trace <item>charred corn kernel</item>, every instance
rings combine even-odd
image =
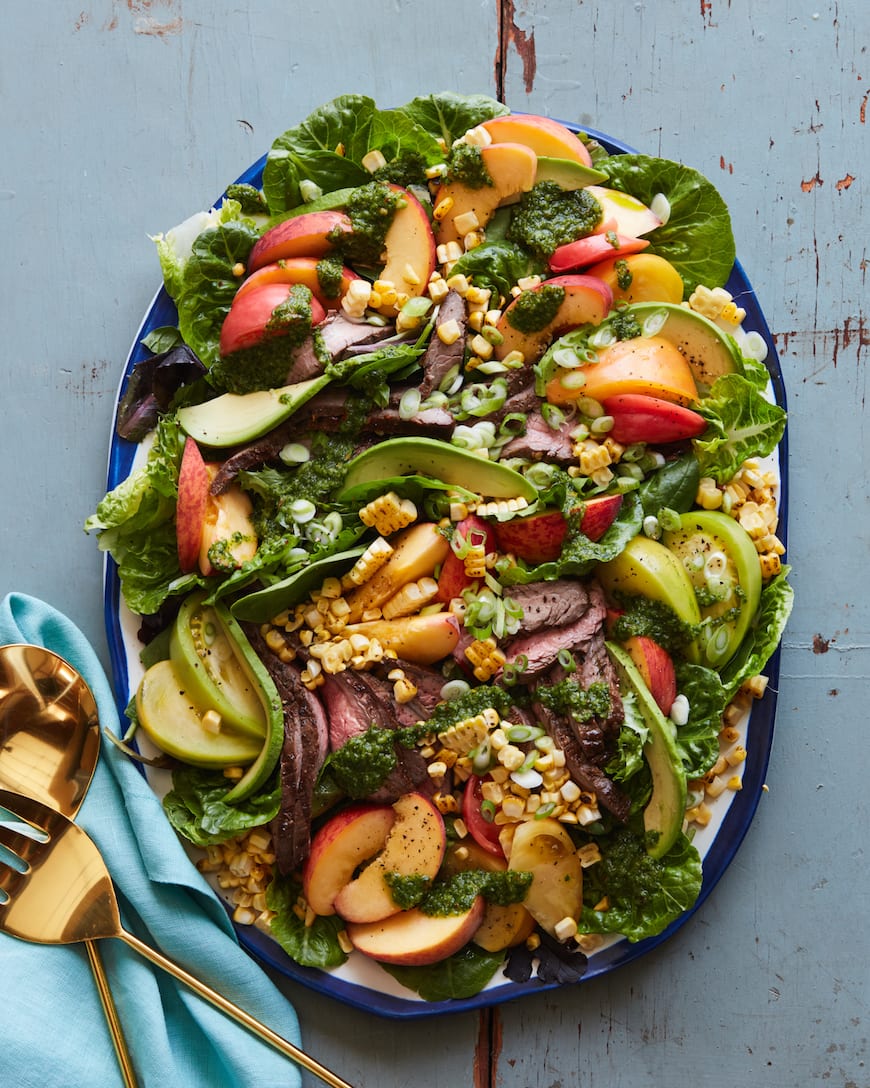
[[[222,718],[219,713],[213,709],[209,709],[202,716],[200,720],[203,728],[209,733],[216,734],[220,732]]]
[[[443,815],[450,815],[459,811],[459,804],[455,796],[451,793],[442,793],[438,791],[432,799],[439,812]]]
[[[470,346],[472,351],[483,361],[487,361],[492,357],[493,351],[493,346],[491,342],[481,334],[477,334],[471,339]]]
[[[371,284],[362,278],[351,281],[341,301],[341,307],[349,317],[362,317],[369,303],[372,290]]]
[[[767,534],[767,526],[759,511],[757,504],[750,502],[745,502],[739,511],[737,519],[739,523],[753,539],[757,539]]]
[[[602,946],[605,940],[604,935],[592,933],[578,933],[575,939],[581,951],[588,954],[594,952]]]
[[[470,251],[481,245],[484,240],[484,236],[481,231],[473,230],[465,234],[462,239],[463,246],[466,252]]]
[[[492,768],[489,773],[492,780],[498,784],[504,786],[508,781],[511,772],[506,768],[499,765]]]
[[[501,727],[493,730],[490,736],[490,743],[492,750],[498,752],[508,745],[507,735]]]
[[[575,937],[577,933],[578,926],[576,921],[573,917],[567,916],[554,925],[554,934],[560,942],[565,942]]]
[[[734,775],[729,777],[726,784],[728,790],[735,792],[742,790],[742,778],[738,775]]]
[[[248,906],[238,906],[233,913],[233,921],[240,925],[252,925],[257,916],[256,912]]]
[[[368,503],[359,512],[359,517],[367,527],[375,528],[377,532],[383,536],[388,536],[412,523],[417,517],[417,508],[410,499],[402,499],[394,492],[387,492]]]
[[[446,163],[438,163],[426,168],[425,173],[427,180],[436,180],[445,176],[447,172],[448,168]]]
[[[341,583],[339,579],[335,577],[328,577],[323,582],[320,589],[320,596],[329,600],[335,600],[341,596]]]
[[[730,725],[722,729],[719,735],[722,741],[729,744],[738,741],[740,738],[740,731]]]
[[[738,724],[745,714],[747,708],[737,701],[732,701],[726,708],[722,718],[725,724],[732,727]]]
[[[458,234],[463,235],[478,228],[480,224],[479,218],[473,210],[456,215],[453,220],[453,224]],[[451,200],[452,204],[452,198],[446,198]]]
[[[530,815],[532,815],[537,812],[541,805],[540,794],[530,792],[526,798],[525,805],[525,812]]]
[[[435,220],[440,221],[444,219],[450,212],[454,205],[454,198],[448,195],[441,199],[435,206],[432,213]]]
[[[455,319],[451,319],[438,325],[436,331],[439,339],[446,345],[452,345],[459,339],[462,334],[462,330],[459,322]]]
[[[541,275],[533,275],[522,278],[517,281],[517,285],[520,289],[521,292],[530,290],[538,286],[542,282]]]
[[[577,821],[582,827],[598,821],[601,817],[600,812],[596,805],[581,804],[576,808],[575,813],[577,817]]]
[[[525,946],[529,952],[534,952],[539,948],[541,943],[540,937],[537,933],[533,933],[525,940]]]
[[[719,509],[722,505],[723,497],[723,493],[718,487],[713,479],[708,477],[704,477],[700,480],[696,496],[696,501],[698,505],[707,510],[714,510]]]
[[[413,700],[416,696],[418,692],[417,686],[407,678],[403,678],[394,683],[393,691],[394,699],[398,704],[403,705]]]
[[[525,760],[525,753],[519,748],[511,744],[507,744],[498,751],[497,758],[499,763],[509,771],[513,771],[518,770]]]
[[[341,929],[337,935],[337,940],[341,949],[345,954],[349,955],[354,951],[354,947],[345,929]]]
[[[468,316],[468,327],[474,332],[480,332],[483,327],[484,321],[484,317],[482,311],[478,310],[472,310]]]
[[[525,356],[523,352],[518,350],[513,350],[503,357],[502,362],[508,369],[518,369],[525,365]]]
[[[585,475],[592,476],[594,472],[611,465],[611,455],[606,446],[588,440],[579,444],[579,448],[575,448],[575,452],[578,458],[580,470]]]
[[[374,149],[367,152],[363,157],[361,161],[362,166],[370,173],[374,173],[384,167],[387,161],[383,153],[378,149]]]
[[[348,589],[362,585],[372,577],[388,560],[392,556],[394,549],[386,540],[380,536],[367,547],[365,551],[356,561],[351,569],[342,577],[342,588]]]
[[[737,745],[725,754],[726,762],[732,767],[737,766],[744,762],[747,756],[747,750],[741,745]]]
[[[437,779],[443,778],[448,769],[445,763],[440,761],[434,761],[428,764],[427,771],[430,778]]]
[[[463,839],[467,837],[468,831],[466,824],[460,817],[453,821],[453,831],[459,839]],[[467,847],[461,847],[456,848],[455,855],[458,860],[465,860],[470,855]]]
[[[486,571],[486,552],[484,542],[471,544],[463,560],[465,574],[470,578],[475,579],[483,578]]]
[[[706,783],[706,791],[707,796],[714,799],[720,796],[724,793],[727,787],[727,780],[723,775],[718,774]]]
[[[492,143],[492,138],[488,130],[482,125],[478,125],[468,130],[460,139],[463,142],[476,147],[485,147]]]
[[[616,464],[620,461],[625,450],[625,446],[608,436],[602,444],[609,451],[611,458],[611,463]],[[601,417],[602,420],[610,419],[610,428],[613,424],[613,417]],[[602,421],[597,419],[596,424]]]
[[[431,300],[435,303],[439,303],[443,301],[449,292],[449,288],[445,280],[440,278],[430,281],[427,287],[427,292]]]
[[[452,769],[455,765],[458,759],[458,754],[454,750],[446,748],[442,746],[435,754],[437,759],[445,763],[448,769]]]
[[[756,542],[756,547],[760,553],[772,553],[778,556],[784,555],[785,551],[785,547],[779,539],[774,533],[769,533]]]
[[[443,747],[464,755],[476,748],[487,736],[489,728],[482,714],[453,724],[445,730],[438,734],[438,740]]]
[[[760,555],[759,557],[762,579],[767,580],[775,576],[781,572],[782,564],[778,554],[772,552]]]
[[[460,273],[450,276],[447,280],[448,288],[454,290],[464,298],[469,290],[470,284],[466,276]]]
[[[596,842],[589,842],[578,848],[577,853],[583,868],[587,868],[600,861],[602,857],[599,846]]]
[[[489,303],[491,296],[491,290],[475,286],[469,287],[465,297],[467,303],[477,307],[484,306]],[[486,315],[484,310],[484,320]]]
[[[528,507],[528,502],[523,496],[510,499],[501,499],[479,505],[476,512],[483,517],[493,517],[505,514],[517,512]]]
[[[513,822],[521,820],[525,812],[525,801],[519,798],[510,796],[505,798],[502,804],[501,810],[506,819]]]
[[[741,693],[747,694],[756,699],[762,698],[766,691],[769,681],[768,677],[761,675],[755,675],[744,682],[740,689]]]
[[[609,897],[605,895],[594,905],[593,910],[603,912],[607,911],[610,907],[610,902]]]
[[[542,773],[552,770],[554,765],[552,753],[548,753],[537,758],[535,762],[535,769]]]
[[[438,595],[438,584],[432,577],[424,577],[415,582],[409,583],[404,586],[386,602],[382,606],[383,617],[388,620],[413,615],[432,601]]]
[[[590,478],[598,487],[603,487],[610,483],[615,476],[609,467],[600,467],[590,474]]]
[[[445,264],[458,261],[463,254],[462,246],[458,242],[453,241],[441,244],[436,247],[436,258],[439,264]]]
[[[581,790],[573,780],[570,780],[561,787],[560,792],[561,797],[566,803],[570,804],[578,801],[581,795]]]
[[[483,798],[495,805],[499,805],[503,802],[505,795],[501,784],[490,779],[481,783],[481,790]]]
[[[265,641],[267,646],[272,652],[277,653],[284,647],[285,643],[284,638],[280,631],[275,628],[271,628],[265,636]]]

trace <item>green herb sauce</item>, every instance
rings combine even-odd
[[[633,281],[633,276],[630,270],[628,263],[625,258],[619,258],[615,263],[614,267],[616,274],[617,285],[621,290],[626,291],[629,289]]]
[[[539,686],[535,694],[543,705],[559,714],[568,715],[580,723],[596,717],[603,718],[608,716],[612,707],[611,697],[608,685],[602,682],[593,683],[587,690],[574,680],[568,679],[547,687]]]
[[[481,870],[469,870],[456,874],[445,881],[434,886],[419,904],[421,912],[430,916],[445,916],[465,913],[472,907],[478,895],[490,902],[505,906],[523,901],[532,880],[532,873],[512,870],[492,872]]]
[[[384,877],[385,881],[390,890],[393,901],[405,911],[418,905],[430,888],[432,881],[430,877],[419,874],[403,875],[396,872],[385,872]]]
[[[642,330],[641,326],[635,317],[628,310],[618,311],[610,321],[610,326],[614,334],[619,341],[637,338],[642,335]]]
[[[617,642],[623,642],[633,635],[649,637],[671,652],[678,651],[692,641],[696,634],[696,628],[680,619],[674,611],[663,602],[638,596],[621,598],[619,602],[624,611],[616,618],[611,635],[612,639]]]
[[[462,141],[458,143],[452,148],[448,165],[447,181],[460,183],[471,189],[477,189],[494,185],[493,180],[486,167],[480,148]]]
[[[337,783],[349,797],[356,799],[363,798],[376,791],[397,765],[394,731],[374,725],[364,733],[350,738],[330,757],[329,766],[332,775]]]
[[[250,184],[231,184],[226,191],[227,199],[239,202],[243,215],[269,215],[269,208],[263,193]]]
[[[522,196],[519,205],[513,214],[507,234],[509,240],[516,241],[541,257],[549,258],[558,246],[569,243],[592,233],[602,220],[603,210],[596,198],[584,189],[565,191],[554,181],[543,181],[534,186],[532,190]]]
[[[316,268],[317,281],[324,295],[331,300],[340,296],[343,273],[343,263],[340,257],[331,254],[321,258],[318,262]]]
[[[545,329],[554,319],[565,297],[565,291],[563,287],[544,284],[536,289],[522,292],[507,312],[507,322],[521,333],[533,333]]]
[[[376,267],[381,263],[387,233],[397,210],[404,201],[404,197],[384,183],[375,181],[354,189],[347,200],[345,211],[353,225],[350,233],[336,228],[326,237],[346,261],[366,267]]]

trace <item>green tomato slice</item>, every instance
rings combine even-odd
[[[226,725],[237,731],[262,740],[266,732],[266,716],[259,682],[254,675],[244,647],[230,637],[215,608],[204,603],[205,593],[199,592],[187,597],[180,609],[170,638],[170,656],[179,677],[194,703],[215,710]]]
[[[603,587],[611,598],[642,596],[666,604],[682,621],[694,627],[701,620],[692,583],[674,553],[659,542],[639,534],[630,541],[619,555],[598,567],[597,575]]]
[[[749,535],[735,519],[718,511],[693,511],[682,515],[680,528],[663,534],[662,542],[680,561],[694,589],[701,619],[700,630],[694,645],[700,663],[719,669],[734,656],[758,610],[761,594],[761,575],[758,554]]]

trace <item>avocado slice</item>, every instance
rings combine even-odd
[[[485,460],[475,454],[434,439],[416,438],[398,438],[379,443],[360,454],[349,463],[342,492],[338,497],[339,502],[346,501],[347,495],[363,484],[409,475],[430,477],[470,490],[486,498],[524,498],[531,503],[537,496],[537,489],[519,473],[503,465]]]
[[[325,578],[346,572],[365,551],[365,546],[337,553],[306,565],[275,584],[236,600],[231,607],[232,615],[239,620],[258,623],[266,622],[287,608],[294,606],[305,598],[312,589],[319,587]]]
[[[538,156],[535,184],[545,181],[555,181],[563,190],[576,190],[593,184],[597,184],[608,180],[608,175],[600,170],[566,159]]]
[[[702,396],[721,375],[740,371],[739,350],[735,341],[713,322],[682,305],[669,303],[645,302],[632,304],[626,311],[644,328],[644,335],[656,335],[669,341],[686,357]]]
[[[617,672],[623,692],[633,692],[649,733],[644,748],[644,754],[651,771],[653,787],[651,798],[643,812],[644,826],[647,836],[647,853],[654,858],[660,858],[667,854],[681,833],[687,800],[687,785],[684,767],[675,743],[673,725],[665,718],[643,681],[629,655],[618,645],[608,642],[606,646]]]
[[[288,418],[332,380],[324,374],[306,381],[282,387],[243,394],[227,393],[200,404],[181,408],[176,415],[184,431],[198,442],[208,447],[223,448],[251,441],[261,436]]]
[[[341,210],[345,207],[350,196],[354,191],[354,187],[347,187],[324,194],[311,201],[300,204],[294,208],[271,217],[268,221],[266,230],[286,220],[311,212]]]

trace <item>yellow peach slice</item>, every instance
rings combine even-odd
[[[434,235],[426,211],[413,194],[397,186],[391,187],[402,196],[404,203],[397,209],[386,235],[384,246],[386,263],[380,274],[381,279],[394,285],[397,291],[412,297],[421,296],[425,291],[430,277],[436,266],[436,247]]]
[[[582,396],[589,396],[600,401],[614,395],[631,393],[644,394],[687,406],[698,401],[698,393],[689,363],[671,342],[661,337],[637,337],[617,342],[599,353],[598,361],[586,365],[582,370],[585,380],[583,386],[566,389],[558,373],[547,386],[547,398],[553,403],[568,403]]]
[[[453,204],[440,222],[437,239],[440,244],[460,240],[470,229],[467,224],[471,216],[475,217],[479,227],[484,228],[498,207],[516,200],[524,192],[530,191],[535,183],[537,160],[535,152],[525,145],[516,143],[497,143],[481,149],[481,156],[493,183],[479,188],[472,188],[460,182],[449,182],[439,187],[435,200],[435,208],[449,198]]]
[[[482,126],[489,134],[493,142],[512,142],[524,144],[533,149],[539,156],[571,160],[585,166],[591,166],[591,156],[582,141],[564,125],[552,119],[536,115],[512,114],[487,120]]]

